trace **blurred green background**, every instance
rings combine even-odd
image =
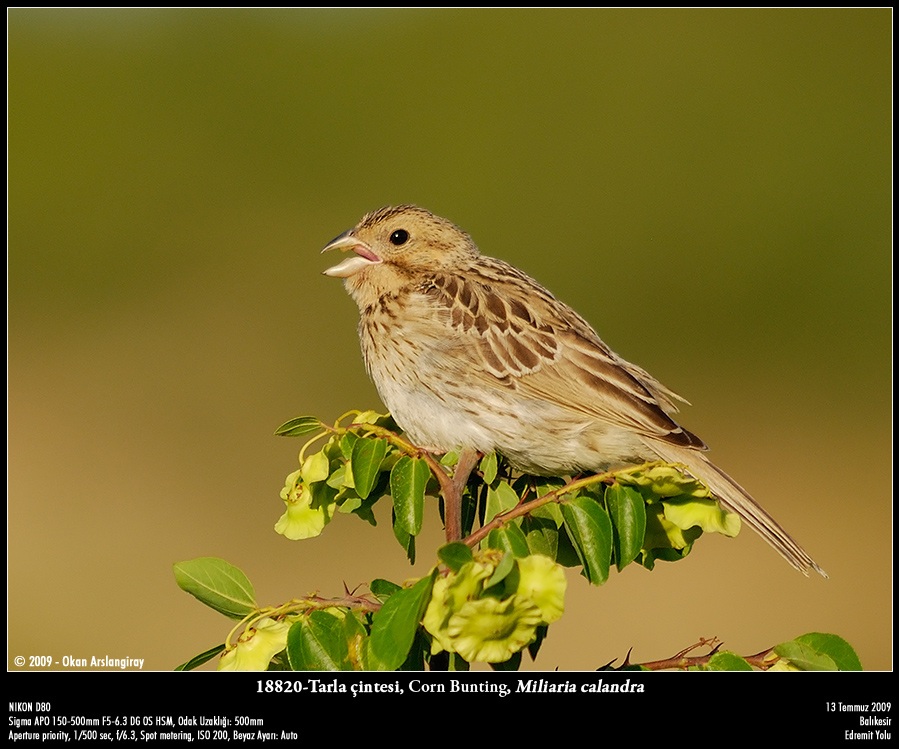
[[[8,667],[17,655],[144,657],[148,669],[167,670],[222,640],[231,624],[175,587],[171,564],[198,556],[220,556],[244,569],[267,605],[315,591],[332,596],[379,576],[399,581],[424,571],[441,536],[434,512],[412,570],[388,527],[339,516],[316,541],[290,542],[274,533],[284,476],[294,469],[299,442],[271,435],[282,421],[308,413],[331,419],[350,408],[381,407],[357,351],[355,308],[317,251],[367,211],[388,203],[416,202],[459,223],[484,250],[526,270],[582,313],[610,345],[695,403],[681,419],[711,445],[713,458],[746,485],[828,570],[831,580],[804,579],[748,530],[735,540],[705,537],[686,561],[647,572],[632,566],[598,589],[571,573],[566,617],[552,627],[536,668],[593,669],[634,649],[634,661],[666,657],[703,637],[719,636],[727,648],[749,654],[808,631],[836,632],[853,643],[868,670],[892,667],[891,328],[891,8],[842,10],[8,10],[8,546]]]

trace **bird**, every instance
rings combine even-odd
[[[523,472],[557,476],[573,475],[659,460],[680,465],[759,534],[794,567],[807,576],[813,570],[827,578],[823,569],[742,486],[708,459],[706,443],[673,419],[682,398],[640,367],[615,354],[581,315],[523,272],[507,262],[482,254],[470,235],[451,221],[414,204],[381,207],[364,215],[355,226],[332,239],[321,252],[348,252],[347,257],[322,273],[341,280],[359,310],[358,336],[367,372],[394,420],[417,446],[438,452],[465,450],[482,454],[497,451]]]

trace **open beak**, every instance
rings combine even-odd
[[[323,271],[324,275],[341,278],[348,278],[368,266],[381,262],[380,258],[375,254],[367,244],[359,240],[352,234],[352,229],[340,235],[327,244],[322,251],[322,253],[333,250],[338,250],[342,252],[351,251],[355,254],[347,258],[338,264]]]

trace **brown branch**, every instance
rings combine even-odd
[[[612,670],[622,670],[636,666],[646,670],[655,671],[673,669],[686,670],[692,667],[700,667],[708,665],[711,659],[720,649],[723,644],[716,636],[710,639],[701,638],[699,642],[688,647],[671,657],[659,660],[636,664],[630,663],[631,650],[629,650],[622,665]],[[771,659],[773,648],[768,648],[758,653],[747,656],[740,656],[752,666],[761,670],[766,670],[773,666],[777,659]],[[701,647],[711,647],[711,651],[701,656],[692,656],[688,654]]]
[[[352,423],[343,430],[335,429],[330,429],[335,432],[348,431],[354,429],[363,429],[386,440],[394,445],[406,454],[414,457],[418,457],[427,452],[404,439],[394,432],[384,427],[373,424],[363,423]]]
[[[382,606],[381,602],[367,597],[348,594],[342,597],[325,598],[316,594],[300,599],[294,599],[278,608],[294,607],[311,611],[337,607],[371,613],[377,612]]]

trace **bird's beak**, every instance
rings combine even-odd
[[[345,278],[353,275],[368,266],[381,262],[381,258],[376,255],[367,244],[353,236],[352,229],[341,234],[326,245],[322,251],[322,253],[333,250],[338,250],[342,252],[352,251],[356,254],[347,258],[338,264],[323,271],[324,275],[341,278]]]

